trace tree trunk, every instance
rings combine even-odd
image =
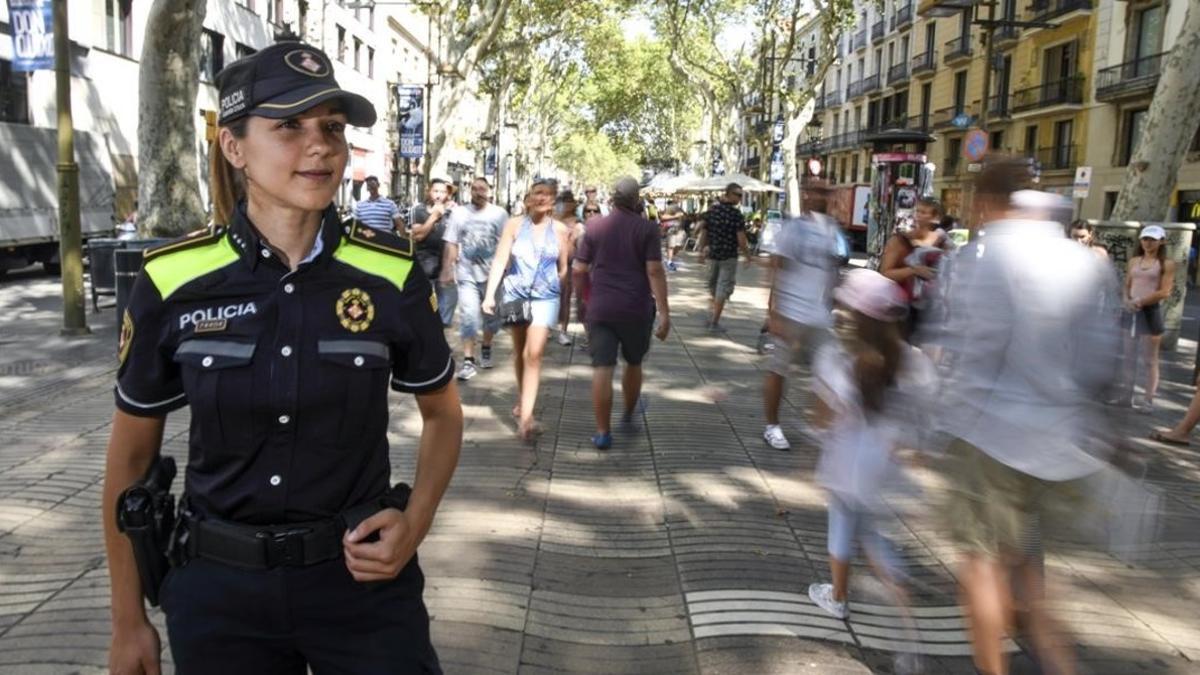
[[[802,131],[812,118],[815,110],[815,98],[811,97],[787,119],[782,149],[784,164],[784,169],[786,196],[786,207],[788,217],[796,217],[801,214],[802,208],[800,189],[800,180],[801,172],[797,160],[796,146]]]
[[[1200,0],[1189,0],[1185,19],[1174,47],[1164,58],[1161,75],[1136,148],[1128,166],[1124,183],[1111,217],[1119,221],[1162,221],[1167,217],[1171,192],[1175,186],[1178,172],[1200,124],[1200,68],[1196,64],[1200,63]]]
[[[206,0],[155,0],[148,17],[140,67],[138,145],[138,223],[141,236],[178,236],[204,226],[209,220],[200,195],[195,126],[197,113],[196,105],[201,28],[206,14]]]

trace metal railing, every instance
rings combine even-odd
[[[997,44],[1015,41],[1020,37],[1020,28],[1010,25],[1003,25],[996,28],[993,35]]]
[[[897,9],[894,19],[896,28],[903,28],[912,24],[913,22],[913,4],[907,4]]]
[[[869,94],[881,88],[881,80],[879,72],[863,78],[861,94]]]
[[[832,108],[842,104],[841,91],[837,90],[826,94],[823,101],[824,108]]]
[[[1077,154],[1077,145],[1061,145],[1047,148],[1039,148],[1036,153],[1036,158],[1041,165],[1042,170],[1074,170]]]
[[[945,44],[945,54],[944,59],[945,63],[949,63],[958,59],[970,57],[972,53],[971,41],[969,36],[960,36],[959,38],[949,41]]]
[[[1031,21],[1046,21],[1057,18],[1075,11],[1089,11],[1093,8],[1091,0],[1034,0],[1029,7],[1029,17]]]
[[[867,45],[867,29],[865,28],[855,33],[853,36],[852,42],[853,50],[858,51],[856,50],[864,49]]]
[[[1006,119],[1011,116],[1009,95],[1005,94],[989,97],[988,115],[992,119]]]
[[[1083,100],[1084,77],[1080,74],[1071,77],[1016,91],[1012,96],[1012,112],[1020,112],[1057,105],[1068,104],[1081,104]]]
[[[880,41],[885,33],[885,22],[881,19],[873,24],[871,27],[871,38],[872,42]]]
[[[969,107],[950,106],[950,107],[940,109],[933,113],[931,126],[935,129],[951,128],[955,127],[954,120],[960,115],[974,116],[977,112]]]
[[[1163,58],[1167,53],[1162,53],[1145,57],[1100,70],[1097,77],[1096,88],[1096,98],[1101,99],[1117,95],[1148,90],[1152,92],[1156,86],[1161,72]]]
[[[810,139],[799,144],[797,148],[798,154],[804,156],[815,156],[824,154],[827,141],[826,139]]]
[[[887,81],[888,86],[902,82],[909,80],[909,73],[908,64],[902,62],[891,67],[888,72]]]
[[[936,71],[937,57],[936,51],[930,51],[916,55],[911,60],[911,71],[913,76],[926,73],[932,73]]]
[[[850,83],[847,89],[847,95],[846,100],[848,101],[863,95],[864,91],[863,85],[865,80],[865,79]]]

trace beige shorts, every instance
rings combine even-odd
[[[810,366],[813,358],[819,348],[834,337],[831,329],[804,324],[785,318],[780,318],[783,335],[771,335],[774,347],[767,365],[768,371],[786,377],[793,366]]]
[[[738,260],[736,257],[724,260],[708,260],[708,274],[707,285],[711,296],[718,301],[727,301],[734,291],[737,273]]]

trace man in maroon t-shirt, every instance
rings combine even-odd
[[[607,216],[591,221],[577,251],[573,269],[577,279],[576,288],[581,288],[589,278],[591,291],[586,316],[594,370],[592,392],[597,431],[591,440],[599,450],[611,447],[612,378],[619,350],[626,363],[622,385],[624,400],[623,425],[627,430],[633,428],[642,384],[642,361],[649,349],[652,334],[665,341],[670,329],[666,274],[661,261],[661,236],[656,226],[642,216],[638,182],[629,176],[616,181],[611,199],[614,208]],[[659,327],[654,331],[656,313]]]

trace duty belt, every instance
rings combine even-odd
[[[269,569],[282,566],[308,566],[341,557],[343,549],[342,540],[344,533],[383,508],[405,508],[410,490],[406,484],[398,484],[384,496],[350,509],[336,517],[310,522],[279,525],[256,526],[200,517],[185,513],[180,519],[183,529],[175,543],[186,559],[202,558],[246,569]]]

